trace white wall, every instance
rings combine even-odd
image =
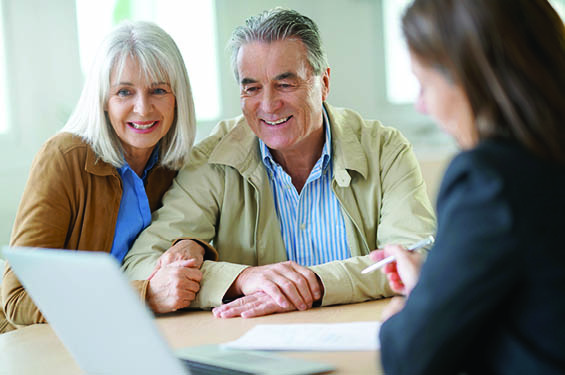
[[[6,50],[7,90],[9,124],[11,131],[7,134],[0,134],[0,181],[1,186],[0,203],[0,244],[8,243],[12,224],[15,213],[33,156],[44,141],[61,127],[77,99],[82,85],[78,56],[74,4],[74,0],[57,0],[57,3],[39,0],[3,0],[2,4],[4,17],[2,34]]]
[[[79,96],[82,84],[76,30],[76,18],[74,0],[45,1],[41,0],[2,0],[5,27],[1,34],[5,37],[9,107],[12,130],[8,135],[0,135],[0,194],[0,245],[8,242],[12,224],[32,159],[43,142],[61,128]],[[354,108],[367,118],[374,118],[402,130],[415,145],[416,150],[426,165],[443,165],[445,154],[453,152],[453,144],[440,134],[429,120],[415,113],[411,105],[392,106],[386,101],[383,44],[382,5],[380,0],[216,0],[218,35],[218,55],[220,62],[221,101],[222,105],[220,118],[231,117],[239,114],[239,91],[233,77],[225,45],[233,28],[243,23],[244,19],[263,10],[279,5],[295,9],[314,19],[320,29],[331,67],[331,89],[328,101],[334,105]],[[216,121],[199,123],[198,138],[205,136]],[[429,174],[433,180],[432,196],[436,190],[437,168],[431,167]]]

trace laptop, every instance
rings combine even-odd
[[[226,374],[314,374],[334,371],[334,367],[327,364],[286,357],[259,351],[229,350],[216,345],[183,348],[173,352],[168,346],[154,322],[152,313],[141,301],[121,271],[118,263],[109,253],[29,248],[4,247],[2,252],[22,284],[62,342],[83,371],[88,374]]]

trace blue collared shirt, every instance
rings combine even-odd
[[[157,145],[153,151],[149,159],[141,177],[136,174],[127,163],[123,166],[117,169],[122,181],[122,195],[115,230],[111,254],[121,263],[140,232],[148,226],[151,222],[151,211],[147,195],[145,189],[145,184],[148,172],[157,163],[159,152],[159,145]]]
[[[350,254],[347,243],[345,226],[343,216],[338,200],[331,188],[331,183],[333,175],[333,166],[331,154],[331,132],[327,116],[324,109],[325,142],[321,156],[313,168],[300,194],[292,183],[292,179],[277,162],[273,159],[269,149],[263,141],[259,140],[262,159],[267,171],[272,189],[277,214],[288,258],[304,266],[310,266],[349,258]]]

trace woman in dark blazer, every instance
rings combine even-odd
[[[388,306],[380,333],[382,364],[387,374],[565,374],[565,34],[563,22],[546,0],[415,0],[403,16],[403,29],[410,52],[413,70],[421,85],[418,106],[432,116],[464,149],[451,163],[443,180],[438,199],[438,228],[436,244],[422,266],[420,256],[393,245],[372,253],[374,261],[393,254],[397,261],[384,267],[393,289],[402,294]]]

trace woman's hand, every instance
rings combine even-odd
[[[375,261],[381,260],[389,256],[395,256],[395,261],[385,265],[380,271],[386,274],[390,285],[393,291],[408,296],[418,281],[421,265],[423,261],[423,255],[405,250],[402,246],[396,245],[387,245],[382,249],[373,251],[370,254],[371,259]]]
[[[191,266],[193,260],[181,260],[169,264],[163,265],[158,269],[154,273],[149,281],[146,300],[150,308],[156,313],[164,313],[187,307],[194,299],[200,287],[200,283],[202,274],[200,270]]]
[[[192,262],[184,263],[188,267],[199,269],[204,261],[205,249],[198,242],[191,240],[181,240],[171,247],[160,256],[152,273],[148,279],[151,280],[162,267],[183,260]]]
[[[383,322],[387,320],[394,315],[403,309],[405,304],[406,298],[404,297],[393,297],[388,304],[383,310],[381,314],[381,322]]]

